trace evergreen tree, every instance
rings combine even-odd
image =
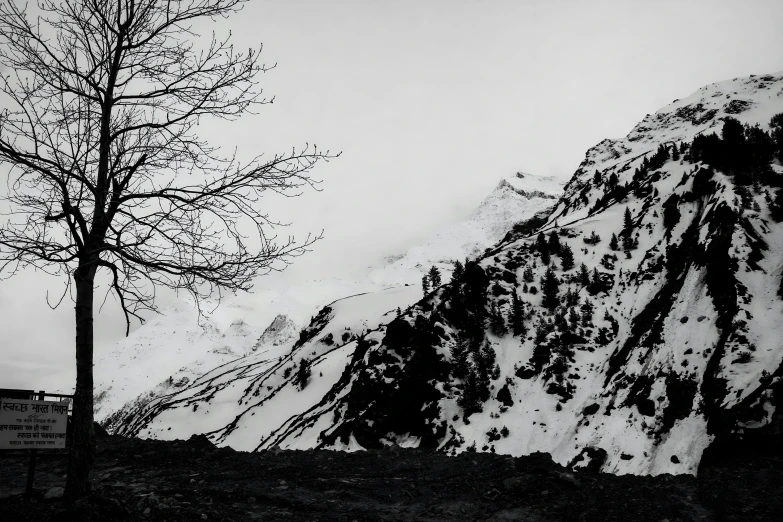
[[[492,301],[490,312],[490,328],[493,334],[497,336],[502,336],[506,334],[507,330],[506,323],[501,311],[496,305],[495,301]]]
[[[570,286],[566,289],[566,291],[563,297],[563,302],[564,302],[566,306],[570,306],[571,301],[573,300],[573,296],[574,294]]]
[[[451,350],[451,353],[453,361],[453,372],[456,378],[464,379],[467,376],[470,369],[470,366],[468,358],[469,354],[469,339],[461,330],[457,335],[455,343]]]
[[[623,227],[622,231],[621,236],[626,237],[630,237],[633,231],[633,223],[632,218],[629,207],[626,207],[624,215],[623,223]]]
[[[303,390],[307,386],[309,379],[311,375],[311,362],[308,358],[303,358],[300,362],[296,373],[294,377],[294,383],[299,390]]]
[[[590,282],[589,290],[591,294],[596,294],[604,289],[604,283],[597,269],[598,268],[594,268],[591,279],[591,284]]]
[[[587,244],[589,244],[594,245],[599,243],[601,239],[599,235],[594,231],[592,231],[590,236],[587,237],[582,240]]]
[[[680,154],[676,143],[672,146],[671,158],[675,161],[679,161],[680,157]]]
[[[524,320],[524,307],[515,289],[512,299],[512,304],[510,325],[513,333],[516,336],[522,336],[526,335],[527,331]]]
[[[467,371],[464,380],[462,392],[457,401],[458,406],[462,407],[465,417],[474,412],[479,411],[481,402],[479,398],[479,378],[475,366],[468,364]]]
[[[401,309],[399,308],[401,307],[398,307],[396,313],[397,317],[401,317],[402,313]]]
[[[572,330],[575,330],[578,325],[579,325],[580,317],[575,308],[571,307],[569,311],[569,320],[571,327]]]
[[[560,254],[561,264],[563,271],[568,271],[574,268],[575,264],[573,251],[569,245],[564,245],[561,247]]]
[[[772,137],[774,153],[778,156],[779,161],[783,162],[783,113],[781,113],[776,115],[771,119],[770,124],[772,131]]]
[[[429,286],[429,281],[427,275],[422,276],[422,288],[424,296],[426,296],[429,292],[430,287]]]
[[[626,252],[626,257],[630,259],[630,251],[634,249],[636,244],[634,238],[631,236],[625,236],[624,234],[622,241],[623,250]]]
[[[581,307],[582,323],[585,327],[592,324],[592,318],[594,309],[593,305],[589,299],[586,299],[584,303],[583,303]]]
[[[523,279],[525,282],[530,283],[534,281],[534,276],[532,268],[529,266],[527,266],[524,271],[523,274]]]
[[[548,254],[548,246],[545,235],[541,232],[537,236],[536,244],[537,250],[543,255],[546,251]]]
[[[610,248],[615,251],[619,250],[619,244],[617,235],[613,232],[610,242]]]
[[[580,284],[585,287],[589,286],[590,282],[590,275],[586,266],[583,262],[580,266],[579,279]]]
[[[489,400],[490,379],[494,380],[499,378],[500,374],[500,369],[496,362],[496,353],[489,341],[485,339],[483,344],[474,356],[479,376],[483,378],[480,398],[484,401]]]
[[[434,264],[429,271],[429,279],[431,286],[433,290],[441,285],[441,274],[438,268]]]
[[[609,186],[613,189],[615,189],[619,183],[619,179],[616,173],[612,172],[608,179]]]
[[[541,259],[543,264],[545,265],[549,265],[551,260],[551,258],[548,250],[546,249],[541,252]]]
[[[524,283],[522,289],[523,293],[528,293],[529,290],[528,287],[527,283]]]
[[[453,263],[452,282],[458,284],[461,280],[464,274],[464,265],[458,260]]]
[[[621,233],[622,241],[622,246],[628,257],[630,257],[630,250],[636,249],[637,243],[633,237],[633,223],[630,211],[628,207],[626,207],[624,218],[623,228]]]
[[[580,298],[578,292],[573,291],[569,285],[568,290],[566,294],[566,306],[575,306],[579,304]]]
[[[561,251],[561,246],[558,234],[554,231],[552,231],[549,236],[548,245],[549,250],[551,254],[559,255]]]
[[[562,310],[556,313],[554,322],[556,329],[557,329],[563,332],[567,332],[571,330],[568,322],[566,318],[566,310]]]
[[[597,170],[596,169],[593,179],[594,184],[596,185],[600,184],[601,180],[601,175],[599,171]]]
[[[554,271],[549,267],[541,281],[541,289],[543,296],[543,300],[542,302],[543,306],[550,310],[554,310],[559,305],[559,281]]]

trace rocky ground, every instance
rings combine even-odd
[[[29,501],[22,497],[28,460],[25,456],[0,453],[0,519],[14,522],[55,520],[140,521],[352,521],[399,520],[434,521],[453,520],[598,521],[783,520],[783,459],[779,453],[734,454],[705,466],[698,476],[633,477],[568,471],[541,453],[519,459],[500,455],[467,453],[456,458],[408,448],[350,453],[325,451],[241,453],[228,449],[217,449],[202,436],[186,441],[162,442],[104,436],[99,442],[93,478],[94,494],[89,500],[68,506],[60,497],[64,484],[65,456],[59,455],[39,456],[35,497]]]

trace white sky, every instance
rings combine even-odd
[[[547,0],[537,1],[387,1],[251,0],[241,15],[200,28],[202,32],[231,30],[238,48],[264,44],[263,60],[279,65],[261,79],[266,92],[277,100],[257,114],[229,124],[202,125],[204,136],[249,156],[262,152],[284,151],[307,142],[344,153],[341,158],[315,169],[324,190],[292,200],[268,200],[271,215],[295,222],[292,232],[325,230],[325,239],[281,279],[292,282],[327,277],[357,277],[379,257],[405,250],[441,225],[465,216],[504,176],[519,171],[569,178],[588,148],[604,138],[624,136],[643,116],[716,80],[783,70],[783,2],[778,0],[628,1]],[[29,272],[0,284],[0,387],[53,387],[50,375],[61,369],[72,376],[74,331],[71,302],[52,312],[45,304],[46,290],[56,291],[61,283]],[[96,341],[105,344],[125,333],[112,301],[96,319]]]

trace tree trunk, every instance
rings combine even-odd
[[[76,270],[74,274],[76,293],[75,317],[76,321],[76,383],[72,421],[72,437],[68,463],[66,490],[66,497],[72,500],[89,495],[90,491],[89,473],[93,463],[94,455],[93,402],[93,311],[95,264],[85,263]]]

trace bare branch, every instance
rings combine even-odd
[[[310,236],[298,244],[292,237],[278,245],[274,231],[282,226],[262,210],[261,197],[269,192],[293,198],[306,188],[318,188],[310,173],[316,163],[338,156],[309,147],[240,164],[234,156],[225,157],[195,132],[202,118],[234,119],[273,100],[264,98],[258,84],[258,75],[273,68],[259,61],[261,48],[237,52],[228,38],[213,36],[200,48],[192,24],[199,19],[224,18],[240,10],[245,0],[103,0],[40,0],[41,16],[31,22],[18,0],[0,2],[0,107],[0,162],[12,167],[3,201],[10,209],[0,227],[0,266],[11,272],[26,264],[91,281],[99,268],[112,274],[111,288],[125,314],[127,334],[132,317],[141,320],[143,311],[155,310],[155,287],[160,286],[190,292],[197,301],[214,293],[251,289],[254,277],[284,268],[322,236]]]

